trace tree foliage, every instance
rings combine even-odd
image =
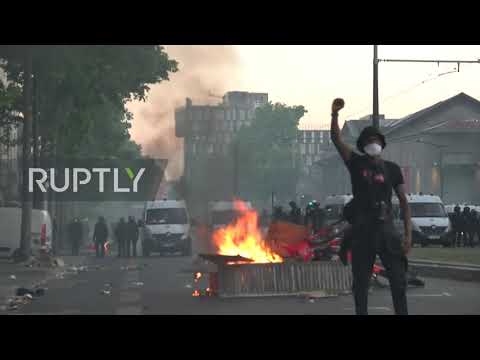
[[[39,127],[39,135],[45,145],[44,149],[67,155],[109,157],[139,154],[139,147],[129,139],[128,131],[131,115],[126,108],[127,102],[133,99],[145,101],[151,85],[169,79],[169,74],[177,70],[177,62],[171,59],[161,46],[94,45],[56,46],[36,46],[0,45],[1,66],[7,75],[7,79],[14,88],[21,89],[23,82],[23,59],[27,54],[32,57],[35,82],[34,101],[35,114]],[[19,112],[24,111],[24,104],[18,101],[16,105]]]
[[[251,125],[241,128],[235,138],[230,150],[233,156],[235,149],[235,142],[237,142],[237,147],[239,163],[239,192],[242,197],[254,200],[268,200],[273,192],[281,198],[287,199],[295,194],[295,189],[300,172],[297,159],[292,147],[296,139],[298,126],[300,120],[306,112],[304,106],[289,106],[278,103],[274,104],[270,103],[256,109],[255,117]]]

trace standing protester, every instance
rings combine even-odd
[[[105,257],[105,244],[108,238],[109,232],[103,216],[99,216],[97,223],[95,225],[93,237],[93,241],[95,245],[96,255],[96,257]]]
[[[406,196],[404,182],[400,167],[396,164],[382,159],[381,154],[386,145],[385,137],[375,127],[368,127],[363,130],[357,141],[357,148],[363,155],[356,154],[351,147],[342,140],[338,123],[338,113],[344,106],[344,100],[336,99],[332,105],[331,137],[333,142],[350,173],[353,193],[352,214],[352,261],[353,289],[356,315],[368,315],[368,292],[372,270],[377,254],[379,254],[389,279],[394,308],[397,315],[408,315],[406,291],[407,287],[406,270],[407,259],[405,255],[410,252],[412,243],[411,232],[411,215]],[[392,189],[394,189],[400,201],[400,207],[404,215],[405,238],[402,245],[402,239],[395,229],[393,221],[392,196]]]
[[[79,250],[82,237],[82,226],[80,223],[78,218],[74,218],[72,222],[70,223],[68,228],[69,236],[72,246],[72,256],[78,256],[79,254]]]
[[[452,216],[453,239],[453,247],[459,246],[460,248],[462,241],[462,215],[460,206],[456,205],[454,209],[454,212]]]
[[[128,250],[127,256],[130,256],[130,244],[132,247],[132,256],[135,257],[137,256],[137,252],[136,250],[139,233],[138,226],[133,216],[129,216],[129,219],[127,225],[127,252]]]
[[[115,236],[117,240],[118,246],[118,257],[125,257],[126,255],[126,239],[127,225],[123,217],[122,217],[117,225],[116,229],[115,230]]]

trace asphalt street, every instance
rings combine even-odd
[[[300,297],[277,298],[223,299],[209,297],[192,297],[193,277],[191,271],[186,270],[191,266],[191,258],[181,257],[160,257],[121,259],[110,257],[101,260],[90,256],[85,258],[85,263],[90,266],[86,271],[66,274],[48,281],[45,295],[34,300],[15,311],[5,312],[9,314],[54,314],[58,315],[71,314],[140,315],[160,314],[209,315],[240,314],[343,315],[354,314],[352,297],[347,295],[333,298],[325,298],[312,301]],[[409,289],[408,296],[410,313],[414,315],[455,314],[480,314],[480,283],[455,281],[427,278],[425,288]],[[393,315],[390,293],[388,289],[376,289],[370,295],[369,312],[373,315]]]

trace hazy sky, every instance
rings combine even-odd
[[[347,104],[340,117],[340,123],[347,119],[356,119],[372,113],[373,45],[285,46],[199,46],[181,46],[169,45],[165,47],[168,55],[179,62],[179,71],[171,76],[169,81],[153,85],[147,101],[129,103],[129,109],[135,114],[130,132],[134,140],[141,144],[145,153],[170,160],[168,171],[170,177],[179,176],[183,168],[183,142],[175,136],[174,109],[185,104],[185,98],[190,96],[195,104],[218,103],[225,92],[234,90],[254,92],[268,92],[271,101],[285,103],[289,105],[304,105],[308,111],[300,124],[300,128],[325,128],[329,127],[331,102],[336,97],[343,97]],[[459,72],[438,76],[453,71],[457,64],[393,63],[381,62],[379,66],[379,82],[380,112],[388,118],[400,118],[462,92],[480,100],[480,64],[462,64]],[[379,59],[391,59],[476,60],[480,58],[480,46],[379,46]]]
[[[271,100],[284,102],[290,105],[304,105],[309,112],[304,118],[301,125],[315,128],[324,126],[328,123],[330,103],[334,97],[343,97],[347,104],[341,116],[342,120],[356,118],[372,113],[372,74],[373,46],[367,45],[348,46],[344,45],[332,46],[257,46],[235,46],[235,50],[240,58],[241,74],[237,88],[240,90],[268,92]],[[385,114],[387,118],[395,118],[404,116],[461,92],[480,99],[480,64],[465,64],[460,66],[460,71],[438,77],[439,74],[452,71],[457,64],[389,63],[381,62],[379,66],[379,81],[380,113]],[[379,46],[379,59],[411,59],[476,60],[480,58],[480,46],[451,45],[439,46],[390,46]]]

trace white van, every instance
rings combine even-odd
[[[235,220],[239,213],[235,209],[234,202],[230,201],[217,201],[215,202],[208,202],[208,223],[212,230],[225,226],[231,223]],[[248,209],[252,209],[252,204],[249,202],[245,202]]]
[[[149,256],[153,251],[161,254],[168,253],[180,252],[184,255],[191,255],[191,250],[190,221],[185,201],[162,200],[150,201],[145,204],[144,218],[145,234],[142,241],[142,252],[144,256]]]
[[[434,195],[412,194],[408,194],[407,198],[409,203],[412,217],[412,238],[413,244],[419,244],[424,247],[430,244],[439,244],[445,246],[449,246],[451,242],[452,226],[446,209],[440,197]],[[397,202],[399,201],[394,197]]]
[[[348,194],[346,195],[335,195],[327,196],[323,205],[323,209],[325,210],[326,216],[326,223],[329,224],[339,221],[342,218],[345,205],[353,199],[353,195]],[[322,206],[322,204],[319,205]]]
[[[22,209],[18,207],[0,207],[0,257],[11,257],[15,250],[19,249],[21,236],[21,225]],[[50,250],[52,245],[52,220],[47,210],[39,210],[33,209],[32,212],[31,233],[32,239],[31,247],[32,253],[34,255],[39,253],[41,249]]]

